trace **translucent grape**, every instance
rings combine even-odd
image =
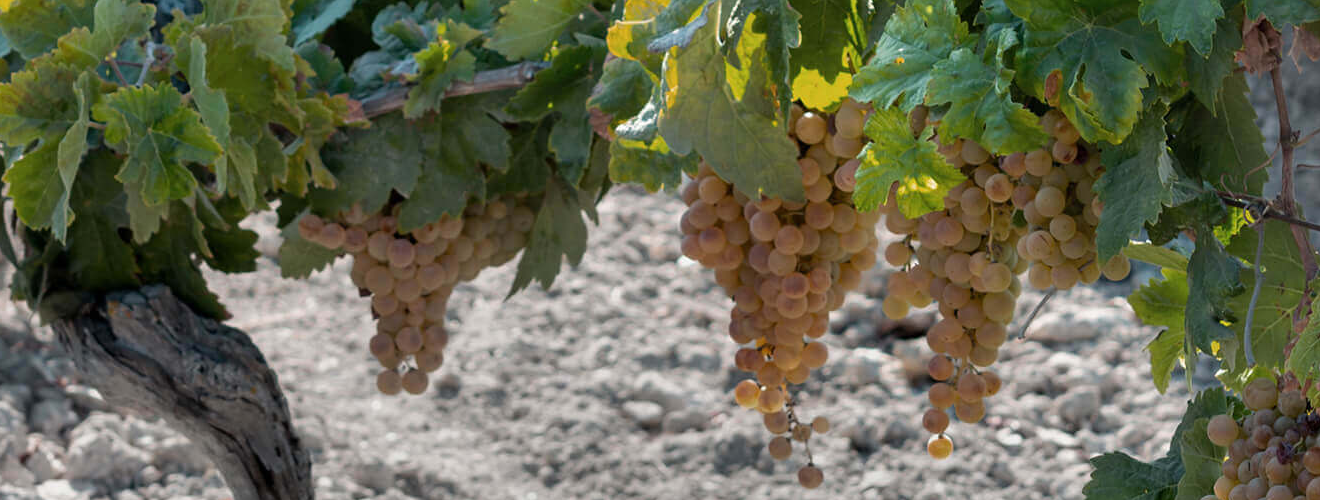
[[[810,464],[800,467],[797,474],[800,485],[807,489],[814,489],[820,486],[823,482],[823,472],[818,468]]]
[[[827,124],[825,118],[813,112],[808,111],[801,116],[797,121],[795,125],[795,130],[798,140],[807,144],[818,144],[824,139],[827,131]]]
[[[1044,217],[1049,218],[1057,216],[1063,212],[1066,202],[1064,192],[1058,188],[1053,186],[1043,186],[1037,193],[1034,199],[1036,210]]]
[[[945,459],[952,453],[953,445],[950,439],[942,435],[931,437],[927,444],[927,449],[928,453],[932,458],[939,459]]]
[[[751,380],[743,380],[735,386],[734,392],[735,400],[742,407],[751,409],[756,407],[761,392],[758,384]]]
[[[943,433],[948,428],[949,422],[949,418],[945,411],[933,408],[926,411],[922,417],[922,427],[933,434]]]
[[[783,436],[777,436],[769,441],[767,448],[770,456],[776,460],[786,460],[791,456],[792,450],[791,441],[787,438]]]

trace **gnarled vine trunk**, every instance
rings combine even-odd
[[[86,381],[100,390],[108,402],[161,415],[174,427],[205,448],[224,476],[236,499],[304,500],[314,498],[309,457],[292,426],[288,405],[275,375],[256,346],[244,332],[196,315],[165,286],[148,286],[139,291],[114,294],[73,318],[56,322],[53,329]]]

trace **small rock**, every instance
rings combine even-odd
[[[19,384],[5,384],[0,386],[0,402],[7,402],[14,408],[25,413],[32,403],[33,397],[32,391],[28,386]]]
[[[1093,386],[1080,386],[1070,389],[1057,399],[1055,406],[1055,412],[1064,422],[1080,428],[1090,424],[1097,417],[1101,405],[1100,390]]]
[[[841,359],[838,367],[840,374],[840,381],[852,387],[860,387],[879,383],[882,379],[881,372],[886,360],[889,356],[875,349],[859,348],[854,349]]]
[[[24,414],[8,402],[0,400],[0,436],[27,436],[28,430]]]
[[[43,400],[32,407],[30,421],[35,423],[37,431],[50,437],[59,438],[65,429],[72,427],[78,423],[78,415],[73,410],[70,400],[63,398]]]
[[[32,487],[35,483],[35,476],[18,461],[18,454],[13,452],[14,450],[10,440],[0,441],[0,483],[14,485],[20,487]]]
[[[152,455],[151,463],[161,470],[171,472],[184,472],[190,474],[200,474],[211,468],[211,462],[202,449],[182,436],[172,436],[164,438],[155,448],[149,448]]]
[[[67,438],[71,442],[76,440],[83,435],[93,435],[105,433],[110,433],[119,436],[124,436],[126,426],[124,418],[118,414],[102,412],[93,412],[84,420],[75,427],[69,431]]]
[[[1041,427],[1036,430],[1036,438],[1040,439],[1053,444],[1061,448],[1070,448],[1079,446],[1081,444],[1080,440],[1070,434],[1060,430],[1047,427]]]
[[[1011,451],[1017,450],[1022,444],[1024,440],[1022,435],[1007,427],[1004,427],[995,433],[995,439],[1003,446]]]
[[[41,497],[37,496],[36,492],[21,486],[6,484],[0,484],[0,499],[9,500],[43,500]]]
[[[1007,486],[1016,483],[1017,479],[1016,475],[1013,473],[1012,468],[1009,464],[1003,461],[996,460],[990,468],[989,475],[1000,483],[1001,486]]]
[[[115,500],[144,500],[143,497],[138,494],[132,490],[122,490],[115,495]]]
[[[662,374],[649,370],[636,378],[629,399],[647,401],[659,404],[666,411],[673,411],[681,408],[686,405],[685,391],[680,387]]]
[[[40,497],[47,500],[81,500],[90,499],[96,492],[96,488],[91,484],[84,482],[73,482],[66,480],[55,480],[44,482],[37,486],[37,491]]]
[[[62,478],[66,471],[64,459],[64,450],[60,448],[59,443],[46,439],[42,439],[40,435],[35,434],[29,437],[29,442],[34,443],[30,448],[30,452],[22,462],[34,476],[36,482],[43,482]]]
[[[157,468],[148,464],[148,466],[139,471],[135,476],[135,484],[142,485],[154,484],[161,481],[164,476],[164,474]]]
[[[1026,335],[1028,339],[1040,342],[1053,343],[1073,342],[1093,339],[1099,337],[1102,333],[1112,331],[1131,321],[1131,313],[1116,308],[1104,307],[1088,307],[1086,308],[1069,308],[1042,313],[1033,321]]]
[[[104,399],[97,389],[92,387],[78,384],[75,384],[65,387],[65,393],[69,399],[73,401],[75,405],[87,411],[112,411],[111,407]]]
[[[666,433],[674,434],[681,433],[691,430],[701,430],[709,420],[708,416],[703,412],[693,409],[685,409],[673,412],[665,416],[662,423],[662,430]]]
[[[660,404],[650,401],[628,401],[623,404],[623,411],[632,420],[645,428],[653,428],[660,425],[664,416],[664,409]]]
[[[67,454],[66,477],[71,480],[103,481],[118,486],[125,486],[134,476],[139,471],[150,463],[150,456],[145,452],[133,447],[120,437],[104,431],[103,433],[84,433],[71,442]]]

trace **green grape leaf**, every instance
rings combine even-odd
[[[409,92],[403,110],[406,118],[414,119],[429,111],[439,111],[446,91],[455,79],[472,81],[476,68],[476,58],[471,52],[463,51],[463,47],[477,35],[470,27],[449,20],[437,27],[437,38],[415,56],[418,67],[418,74],[409,78],[415,85]]]
[[[299,46],[319,35],[352,10],[355,0],[295,0],[292,5],[293,15],[291,22],[292,45]]]
[[[485,47],[496,51],[510,60],[531,59],[544,53],[569,23],[574,18],[590,4],[585,0],[512,0],[500,9],[501,15]]]
[[[217,296],[207,288],[205,279],[193,257],[201,251],[194,235],[196,219],[191,209],[181,202],[170,202],[169,214],[161,228],[147,243],[139,247],[139,261],[144,283],[162,283],[200,315],[216,319],[228,319],[230,315],[219,301]]]
[[[546,119],[531,123],[523,123],[511,130],[509,141],[510,146],[509,167],[506,172],[491,172],[486,181],[486,197],[491,198],[503,195],[540,193],[544,190],[552,175],[549,159],[551,155],[549,148],[549,140],[552,119]]]
[[[550,148],[557,158],[562,173],[570,184],[576,185],[587,162],[592,136],[587,105],[593,82],[593,65],[604,56],[595,49],[584,45],[562,49],[551,62],[551,66],[539,72],[531,83],[519,90],[503,110],[513,118],[524,121],[537,121],[556,111],[559,117],[554,123],[549,140]]]
[[[1184,446],[1187,441],[1186,437],[1190,434],[1194,440],[1200,437],[1208,438],[1203,427],[1199,431],[1195,430],[1199,421],[1221,414],[1228,414],[1238,418],[1244,408],[1240,400],[1227,394],[1224,389],[1216,387],[1207,389],[1198,393],[1187,403],[1187,407],[1171,439],[1169,451],[1165,458],[1175,458],[1186,466]],[[1222,459],[1215,466],[1217,470],[1222,464]],[[1218,455],[1223,458],[1223,447]],[[1199,500],[1200,496],[1194,497]]]
[[[13,198],[15,211],[26,226],[35,229],[49,228],[61,244],[66,242],[68,225],[73,221],[73,212],[70,206],[70,197],[79,166],[87,149],[87,138],[91,101],[96,90],[95,77],[89,72],[84,72],[72,86],[78,106],[78,117],[57,145],[53,142],[45,142],[38,149],[23,156],[4,173],[3,181],[9,185],[9,196]]]
[[[282,242],[278,254],[281,277],[288,278],[303,279],[309,277],[312,273],[327,268],[339,256],[340,252],[335,250],[331,250],[319,244],[303,239],[299,233],[297,220],[281,229]],[[308,212],[303,212],[298,219],[308,214]]]
[[[1287,223],[1275,220],[1263,222],[1265,235],[1260,262],[1263,269],[1263,277],[1252,323],[1252,344],[1255,363],[1258,367],[1277,368],[1284,365],[1284,350],[1292,334],[1293,312],[1303,296],[1306,274],[1294,239]],[[1240,280],[1247,289],[1228,303],[1237,320],[1233,326],[1244,342],[1243,330],[1255,284],[1254,273],[1251,268],[1255,260],[1258,237],[1258,229],[1247,227],[1233,237],[1226,250],[1246,263],[1246,268],[1240,270]]]
[[[1188,258],[1182,254],[1172,249],[1148,243],[1133,243],[1123,249],[1121,253],[1130,258],[1158,266],[1162,268],[1185,272],[1188,264]]]
[[[588,102],[588,106],[597,109],[618,119],[635,116],[648,102],[655,84],[643,66],[637,61],[620,58],[614,58],[604,64],[602,73]]]
[[[1094,469],[1083,490],[1086,500],[1172,500],[1174,495],[1181,471],[1173,467],[1171,461],[1158,461],[1154,464],[1147,464],[1120,452],[1111,452],[1091,458],[1089,462]]]
[[[915,0],[896,10],[886,23],[884,32],[874,49],[874,57],[854,76],[850,91],[850,96],[859,101],[874,103],[877,108],[895,105],[906,112],[923,103],[933,67],[937,62],[947,59],[954,50],[961,48],[973,49],[977,38],[969,33],[968,26],[960,18],[953,0]]]
[[[1150,354],[1152,379],[1157,390],[1162,394],[1166,391],[1173,370],[1177,361],[1183,358],[1183,350],[1185,343],[1185,306],[1188,296],[1187,276],[1185,272],[1171,268],[1162,269],[1163,280],[1152,278],[1148,283],[1132,293],[1127,299],[1137,316],[1143,324],[1165,328],[1145,348]]]
[[[190,84],[191,94],[203,123],[207,126],[224,152],[214,163],[213,168],[216,175],[216,190],[223,193],[227,192],[239,198],[245,207],[252,208],[256,203],[256,191],[254,183],[256,168],[254,153],[250,145],[243,139],[236,140],[231,145],[229,105],[224,92],[209,87],[206,70],[206,45],[200,37],[192,36],[189,42],[190,57],[188,67],[182,69]]]
[[[1241,268],[1236,258],[1228,255],[1208,227],[1200,227],[1196,232],[1198,242],[1189,262],[1188,271],[1188,299],[1186,307],[1185,327],[1187,332],[1186,357],[1194,358],[1195,348],[1208,353],[1215,352],[1211,343],[1234,340],[1233,332],[1222,322],[1232,320],[1229,302],[1232,297],[1242,293],[1244,287],[1239,279]]]
[[[399,230],[408,231],[438,220],[442,214],[460,215],[470,198],[485,199],[485,178],[481,165],[486,165],[498,170],[507,170],[510,153],[508,132],[485,112],[480,103],[471,98],[450,100],[440,118],[437,131],[423,128],[420,135],[436,138],[422,144],[422,172],[413,196],[400,205]]]
[[[936,63],[931,71],[925,100],[930,104],[951,104],[941,119],[939,134],[942,138],[960,137],[972,140],[993,153],[1004,155],[1019,151],[1027,151],[1039,148],[1046,144],[1049,137],[1039,125],[1036,115],[1019,104],[1012,101],[1010,91],[1013,72],[999,64],[995,67],[984,63],[970,50],[961,48],[952,52],[948,59]]]
[[[912,218],[944,208],[943,199],[950,189],[967,178],[938,153],[936,143],[929,140],[934,131],[928,126],[917,138],[912,135],[906,114],[898,109],[888,108],[874,113],[864,127],[865,134],[873,141],[866,146],[859,156],[861,163],[856,174],[856,187],[852,199],[859,210],[870,211],[887,203],[891,185],[898,183],[896,192],[898,209],[906,216]]]
[[[1313,320],[1320,317],[1320,300],[1313,300],[1311,304],[1310,319],[1300,335],[1285,364],[1285,369],[1295,374],[1303,383],[1320,378],[1320,321]],[[1312,281],[1308,288],[1315,291],[1320,285],[1320,281]]]
[[[791,72],[793,96],[801,100],[810,109],[825,109],[845,98],[852,81],[852,75],[848,65],[850,58],[859,56],[867,45],[864,22],[858,10],[857,2],[845,0],[798,0],[790,7],[800,13],[801,19],[796,22],[801,32],[799,44],[791,52]]]
[[[202,23],[223,26],[232,29],[235,39],[246,45],[254,48],[257,56],[274,64],[284,71],[291,72],[295,70],[293,48],[286,42],[285,25],[288,21],[283,5],[284,0],[202,0],[204,11],[202,17]]]
[[[1248,19],[1256,19],[1263,14],[1274,26],[1283,26],[1288,24],[1297,25],[1305,24],[1313,21],[1320,20],[1320,3],[1315,0],[1245,0]]]
[[[731,7],[721,9],[720,25],[725,27],[722,45],[723,51],[733,69],[746,71],[746,64],[764,65],[768,68],[771,81],[777,84],[789,82],[792,59],[789,54],[792,49],[800,47],[801,37],[799,22],[802,16],[787,0],[742,0],[733,2]],[[744,61],[744,55],[752,45],[742,43],[742,35],[751,32],[755,33],[756,37],[764,39],[764,43],[753,45],[763,49],[764,53],[753,56],[749,63]],[[789,92],[780,92],[780,108],[787,110],[794,96],[812,104],[808,107],[818,103],[811,92],[789,96]],[[843,97],[847,82],[836,89],[837,100]],[[796,59],[802,62],[811,57],[804,54]],[[805,2],[814,0],[803,0],[798,2],[800,7],[806,6]]]
[[[1153,75],[1163,85],[1176,86],[1184,77],[1182,48],[1167,46],[1156,31],[1143,26],[1137,16],[1137,3],[1111,0],[1094,0],[1084,3],[1067,0],[1006,0],[1007,7],[1026,22],[1023,46],[1016,56],[1017,84],[1039,99],[1053,104],[1063,112],[1086,140],[1122,143],[1135,126],[1142,109],[1142,89],[1148,86],[1148,76]]]
[[[696,168],[697,161],[692,155],[682,156],[673,153],[660,137],[650,144],[624,139],[617,139],[610,144],[609,178],[616,183],[638,183],[651,192],[666,188],[675,188],[681,183],[681,174],[684,170]]]
[[[303,111],[299,108],[293,71],[282,71],[271,65],[261,54],[258,49],[241,38],[238,31],[228,26],[208,26],[189,30],[180,29],[167,29],[166,40],[175,51],[175,64],[181,69],[193,70],[191,37],[199,36],[206,48],[204,56],[207,88],[223,93],[230,109],[231,135],[244,135],[254,146],[258,142],[256,130],[265,129],[265,122],[274,122],[294,131],[303,129]],[[259,125],[249,130],[236,125],[241,122]]]
[[[56,47],[58,39],[75,28],[92,26],[95,18],[94,9],[97,2],[92,0],[25,0],[7,3],[7,8],[0,11],[0,31],[13,47],[24,59],[33,59]]]
[[[1170,142],[1185,172],[1189,169],[1197,177],[1222,190],[1252,193],[1259,193],[1268,177],[1268,169],[1258,167],[1267,163],[1269,159],[1263,145],[1265,141],[1260,129],[1255,123],[1257,116],[1249,98],[1249,91],[1243,75],[1233,75],[1224,80],[1223,93],[1212,110],[1199,105],[1184,119],[1182,129]]]
[[[640,62],[653,74],[660,75],[663,55],[670,47],[686,47],[691,41],[696,32],[707,21],[703,9],[711,2],[704,0],[626,0],[623,11],[623,18],[610,26],[606,38],[607,46],[615,56]],[[660,37],[665,37],[661,45],[654,44]]]
[[[1217,20],[1223,17],[1224,11],[1220,4],[1220,0],[1140,0],[1139,15],[1142,22],[1148,24],[1157,23],[1164,40],[1167,44],[1173,45],[1179,41],[1185,41],[1201,55],[1210,55]]]
[[[674,87],[685,89],[673,96],[659,121],[659,128],[669,147],[680,156],[695,151],[724,179],[749,196],[763,196],[788,200],[805,200],[805,195],[796,161],[798,151],[795,143],[787,135],[784,123],[773,109],[758,109],[766,78],[763,67],[747,64],[750,73],[741,82],[732,82],[715,37],[715,27],[707,25],[700,30],[686,49],[679,49],[669,62]],[[744,36],[741,43],[752,43],[752,37]],[[730,83],[742,83],[737,88]]]
[[[94,15],[94,32],[85,27],[78,27],[58,39],[57,43],[59,50],[51,56],[55,60],[72,64],[81,68],[94,68],[101,63],[127,40],[136,40],[147,36],[153,24],[156,10],[154,5],[140,3],[136,0],[103,0],[95,2]]]
[[[571,188],[557,181],[549,183],[521,259],[509,294],[511,296],[537,280],[545,290],[551,287],[565,258],[571,266],[578,266],[585,252],[587,240],[587,227],[582,217],[579,200]]]
[[[132,247],[120,235],[119,229],[125,224],[122,197],[119,190],[107,188],[117,183],[114,177],[120,163],[109,150],[102,149],[89,154],[79,172],[80,182],[73,185],[71,203],[79,215],[70,226],[67,245],[69,270],[78,282],[78,287],[89,292],[102,292],[125,288],[135,288],[141,285],[137,274],[139,270]]]
[[[343,64],[335,55],[334,51],[329,46],[313,41],[309,41],[298,46],[296,50],[299,57],[306,62],[314,74],[306,75],[308,86],[315,90],[320,90],[332,95],[351,92],[353,81],[347,77]]]
[[[200,206],[197,212],[203,218],[202,235],[201,239],[206,242],[212,252],[204,257],[206,264],[213,269],[227,273],[239,273],[254,272],[257,267],[257,260],[262,254],[255,248],[258,238],[257,232],[242,228],[238,225],[248,214],[250,209],[234,198],[223,198],[215,202],[214,211],[203,208],[212,206],[206,199],[198,197]]]
[[[1194,96],[1209,109],[1215,110],[1223,82],[1239,66],[1234,58],[1235,52],[1244,45],[1241,31],[1243,10],[1234,7],[1238,6],[1238,0],[1216,0],[1228,14],[1215,20],[1215,30],[1213,34],[1213,44],[1209,53],[1203,55],[1194,51],[1185,51],[1184,58],[1186,66],[1188,86]]]
[[[1206,432],[1209,417],[1199,417],[1190,427],[1181,433],[1181,456],[1185,472],[1178,484],[1176,500],[1199,500],[1206,495],[1213,495],[1215,482],[1222,474],[1222,467],[1226,448],[1218,446],[1211,442]]]
[[[1148,110],[1133,132],[1132,137],[1120,144],[1108,147],[1102,153],[1102,162],[1109,166],[1093,188],[1105,206],[1095,236],[1099,262],[1106,262],[1139,234],[1144,223],[1157,221],[1164,206],[1173,204],[1171,186],[1177,176],[1166,143],[1167,138],[1164,130],[1163,105]]]
[[[28,69],[10,75],[10,82],[0,84],[0,141],[7,145],[22,146],[36,140],[55,141],[79,120],[74,84],[82,72],[73,66],[42,61],[30,63]]]
[[[339,180],[338,189],[313,189],[308,195],[316,213],[326,215],[349,209],[355,203],[361,202],[364,212],[373,213],[382,208],[394,190],[405,196],[411,195],[421,173],[421,165],[424,159],[421,149],[421,139],[414,128],[399,115],[385,115],[375,120],[369,129],[347,131],[348,139],[345,143],[331,143],[323,153],[323,161]],[[470,137],[481,137],[480,133],[473,133]]]
[[[346,122],[348,118],[354,111],[344,95],[331,96],[327,94],[319,94],[312,97],[300,99],[298,103],[304,117],[301,137],[286,149],[288,162],[287,176],[278,184],[283,190],[299,194],[305,193],[308,180],[317,187],[334,190],[338,182],[333,173],[324,165],[321,152],[327,141],[343,127],[356,127],[364,125],[365,121]]]
[[[191,194],[198,183],[185,165],[190,162],[209,164],[224,152],[209,131],[201,122],[199,113],[182,105],[182,95],[168,82],[157,85],[138,88],[122,88],[109,95],[93,109],[93,116],[98,120],[106,123],[105,136],[106,142],[117,151],[128,156],[117,178],[124,183],[141,183],[143,200],[149,205],[158,205],[170,200],[181,199]]]

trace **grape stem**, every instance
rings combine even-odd
[[[1057,288],[1051,287],[1045,294],[1032,311],[1025,321],[1017,335],[1017,339],[1021,340],[1025,338],[1027,330],[1038,314],[1049,300],[1057,293]]]
[[[1254,280],[1255,281],[1244,325],[1244,330],[1245,359],[1248,366],[1255,366],[1254,354],[1252,344],[1252,329],[1254,314],[1262,286],[1263,274],[1260,265],[1261,256],[1264,243],[1264,229],[1263,224],[1258,224],[1257,231],[1257,244],[1253,266]]]
[[[124,76],[119,66],[117,61],[114,59],[108,59],[108,62],[113,72],[119,81],[123,86],[127,87],[131,86],[128,82]]]
[[[1242,208],[1260,208],[1259,212],[1252,213],[1260,218],[1274,219],[1315,231],[1320,231],[1320,224],[1314,223],[1298,217],[1286,215],[1280,208],[1275,208],[1264,199],[1249,195],[1224,191],[1216,191],[1217,194],[1226,205]]]
[[[1278,65],[1269,71],[1275,98],[1279,122],[1279,141],[1282,152],[1282,176],[1281,189],[1275,202],[1286,216],[1293,217],[1297,215],[1294,180],[1294,150],[1298,142],[1297,132],[1291,127],[1287,101],[1280,69]],[[1301,298],[1294,314],[1294,331],[1301,332],[1308,320],[1311,299],[1309,285],[1317,274],[1317,264],[1306,230],[1294,223],[1290,228],[1306,272],[1306,281]],[[1285,354],[1290,354],[1295,339],[1287,346]],[[1276,55],[1282,59],[1281,48],[1274,48]]]
[[[445,98],[483,93],[522,87],[531,81],[539,71],[549,67],[549,62],[526,61],[515,65],[497,69],[478,72],[470,82],[458,81],[453,82],[444,94]],[[372,118],[401,109],[406,101],[411,85],[389,90],[361,101],[362,110],[366,118]]]

